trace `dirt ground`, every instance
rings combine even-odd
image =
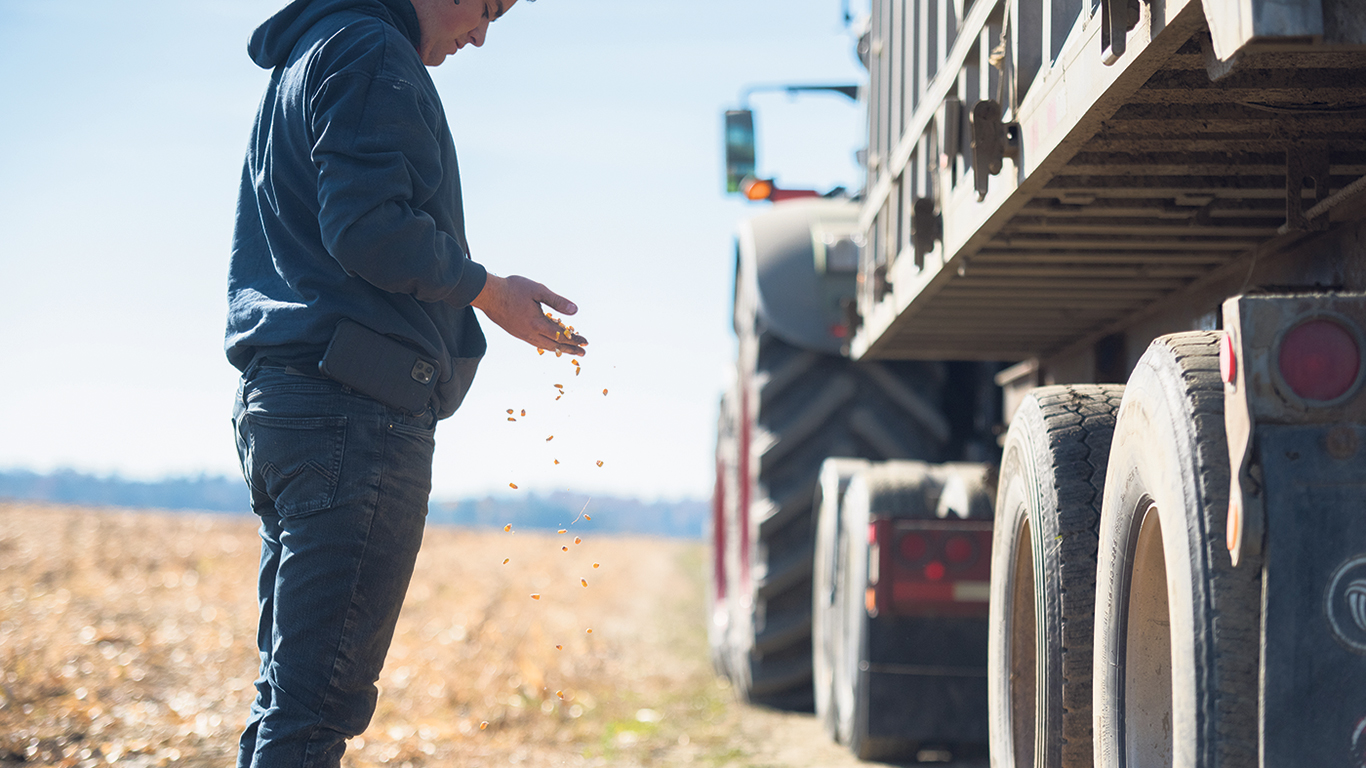
[[[430,528],[383,676],[378,711],[367,732],[349,742],[345,766],[719,766],[811,768],[864,765],[827,740],[813,717],[743,707],[710,669],[703,619],[703,547],[700,543],[594,535],[592,520],[579,519],[559,534]],[[167,514],[0,503],[0,766],[232,766],[236,739],[250,702],[256,669],[254,580],[259,541],[250,515]]]

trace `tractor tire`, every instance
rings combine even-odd
[[[822,507],[821,529],[837,527],[839,552],[831,586],[817,586],[817,593],[835,592],[834,609],[820,615],[828,624],[818,623],[816,655],[834,658],[831,704],[837,738],[861,760],[882,760],[912,757],[927,743],[952,755],[967,746],[955,738],[973,727],[962,722],[944,723],[940,713],[949,708],[948,703],[913,687],[896,693],[896,701],[882,701],[884,707],[914,707],[910,721],[937,733],[889,733],[886,728],[875,729],[872,723],[878,703],[869,687],[871,665],[877,666],[870,647],[870,617],[864,600],[869,571],[868,526],[874,517],[932,520],[950,516],[956,519],[991,520],[993,513],[992,490],[996,476],[992,467],[980,464],[931,464],[909,461],[891,461],[855,467],[839,509],[837,526],[826,522],[829,507]]]
[[[1030,393],[1016,410],[1006,439],[1001,468],[994,530],[988,663],[990,728],[990,749],[996,768],[1086,766],[1091,759],[1092,636],[1099,520],[1111,440],[1124,387],[1120,385],[1045,386]]]
[[[833,456],[871,459],[937,459],[950,435],[950,426],[937,409],[945,371],[941,364],[914,362],[866,363],[800,349],[761,329],[754,338],[748,372],[743,338],[738,392],[743,401],[733,411],[741,423],[734,433],[751,432],[749,440],[741,438],[736,452],[747,454],[748,477],[739,471],[735,484],[748,483],[748,504],[737,504],[745,534],[730,546],[747,549],[734,559],[727,595],[729,656],[724,666],[745,700],[779,709],[812,711],[814,703],[812,652],[812,576],[816,526],[813,503],[822,461]],[[742,423],[748,415],[750,430]]]
[[[1149,345],[1126,386],[1112,441],[1101,515],[1094,637],[1094,763],[1098,768],[1159,766],[1249,768],[1258,765],[1258,691],[1261,563],[1250,561],[1233,568],[1225,543],[1229,465],[1223,421],[1224,391],[1219,371],[1218,332],[1192,332],[1161,337]]]

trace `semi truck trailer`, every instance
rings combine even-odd
[[[944,526],[991,519],[980,715],[995,766],[1366,766],[1366,167],[1366,4],[1351,0],[874,0],[859,50],[868,69],[866,185],[843,206],[850,223],[839,231],[857,247],[852,300],[843,303],[844,342],[827,341],[822,356],[919,395],[919,408],[897,410],[873,400],[809,435],[880,427],[884,437],[936,448],[890,458],[831,441],[808,503],[783,506],[772,489],[784,434],[762,423],[762,384],[786,379],[747,359],[743,332],[737,387],[724,406],[718,463],[716,569],[727,585],[722,667],[763,693],[773,614],[788,618],[784,649],[812,645],[812,700],[834,734],[856,747],[888,738],[921,747],[970,742],[974,736],[916,714],[968,704],[973,664],[855,661],[851,669],[902,673],[894,684],[831,674],[820,631],[778,608],[775,575],[792,562],[810,562],[811,616],[827,615],[831,594],[845,594],[840,650],[868,643],[885,577],[903,581],[920,544],[903,551],[877,532],[913,519]],[[737,331],[753,317],[757,349],[790,291],[759,287],[759,311],[745,314],[745,280],[737,280]],[[821,531],[846,530],[850,520],[870,524],[860,547],[823,555]],[[889,709],[902,690],[902,735],[857,713]],[[891,630],[899,655],[932,648],[933,642],[905,627]],[[781,542],[766,527],[780,513],[810,528]],[[788,223],[819,251],[827,228]],[[991,501],[991,515],[958,514],[964,498]],[[818,402],[833,385],[790,373]],[[952,618],[920,593],[926,604],[897,607]]]

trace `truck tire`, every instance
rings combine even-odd
[[[1082,766],[1091,761],[1091,691],[1094,590],[1100,508],[1114,423],[1124,389],[1122,385],[1045,386],[1030,393],[1014,413],[1004,448],[998,489],[992,558],[991,613],[988,652],[990,748],[996,768]]]
[[[751,443],[736,450],[749,453],[750,481],[747,545],[748,574],[731,569],[728,670],[732,681],[747,701],[780,709],[811,711],[815,702],[812,681],[812,572],[816,528],[812,504],[821,464],[829,456],[873,459],[938,458],[951,430],[938,409],[943,370],[939,364],[914,362],[866,363],[800,349],[761,329],[757,333],[753,366],[746,374],[742,339],[740,390],[753,406],[734,409],[738,418],[752,419]]]
[[[845,566],[848,555],[844,550],[845,535],[841,523],[841,505],[850,480],[867,462],[859,459],[829,458],[822,465],[813,506],[817,519],[816,546],[813,567],[813,683],[816,714],[831,741],[838,741],[840,712],[836,702],[835,671],[843,656],[842,621],[837,620],[843,613],[846,600],[844,592],[846,581]]]
[[[1157,338],[1142,356],[1126,387],[1112,442],[1101,516],[1094,641],[1094,764],[1099,767],[1174,766],[1248,768],[1258,765],[1258,690],[1261,563],[1248,561],[1233,569],[1225,543],[1229,465],[1223,422],[1224,389],[1219,373],[1218,332],[1192,332]]]
[[[873,516],[933,520],[949,514],[956,519],[990,520],[994,511],[990,492],[996,475],[989,465],[964,463],[934,465],[912,461],[891,461],[853,466],[835,526],[826,520],[832,508],[822,506],[821,530],[839,530],[837,566],[831,570],[833,585],[817,588],[817,594],[828,590],[836,593],[834,610],[822,612],[815,632],[817,657],[827,656],[834,659],[831,702],[837,738],[862,761],[914,756],[924,741],[951,754],[971,746],[957,743],[953,735],[934,734],[924,740],[913,734],[874,734],[871,724],[875,703],[867,685],[870,665],[880,660],[870,656],[870,618],[864,596],[869,570],[868,526]],[[950,708],[947,702],[917,697],[912,689],[907,696],[898,695],[897,705],[909,704],[927,716],[911,718],[922,724],[936,720],[933,713]],[[964,723],[953,724],[960,733]]]

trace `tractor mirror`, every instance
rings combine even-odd
[[[725,134],[726,186],[728,194],[741,192],[741,182],[744,178],[753,176],[755,171],[755,140],[753,122],[753,113],[749,110],[734,110],[725,112]]]

